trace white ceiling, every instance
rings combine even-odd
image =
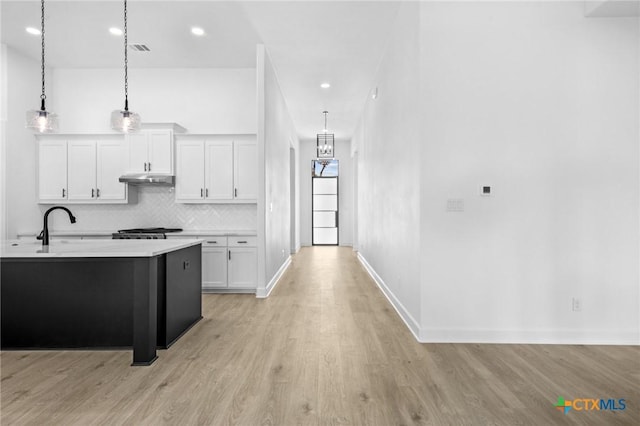
[[[137,67],[189,68],[194,67],[255,67],[255,44],[264,43],[276,70],[281,87],[300,138],[313,139],[323,126],[323,110],[329,110],[329,130],[339,139],[349,139],[361,113],[399,5],[398,1],[264,1],[254,2],[232,1],[160,1],[128,0],[129,43],[145,43],[152,51],[144,53],[129,51],[129,66],[133,69]],[[46,31],[47,65],[54,67],[105,68],[122,66],[122,38],[109,34],[108,27],[122,27],[122,1],[61,1],[47,0],[46,5]],[[1,41],[35,59],[40,56],[40,38],[26,33],[26,26],[40,27],[40,2],[31,0],[1,2]],[[201,26],[206,32],[206,37],[197,38],[190,33],[191,26]],[[320,89],[320,83],[331,82],[331,89]]]

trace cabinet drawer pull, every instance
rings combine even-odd
[[[241,244],[246,244],[249,242],[245,241],[239,241],[236,243]]]
[[[62,190],[62,197],[64,198],[66,194],[66,191],[64,187]]]
[[[217,244],[217,241],[207,241],[207,243],[212,244]]]
[[[147,164],[145,161],[144,166],[144,171],[147,171]]]
[[[228,254],[228,259],[231,260],[231,252],[229,249]]]

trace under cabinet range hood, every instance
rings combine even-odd
[[[175,176],[171,175],[163,174],[138,173],[136,174],[128,174],[124,175],[119,178],[119,182],[125,183],[133,185],[147,185],[170,186],[175,186]]]

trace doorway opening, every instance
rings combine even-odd
[[[312,245],[339,245],[339,240],[339,161],[334,159],[319,159],[317,160],[312,160]]]

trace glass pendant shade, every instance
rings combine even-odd
[[[125,133],[135,132],[140,130],[140,125],[141,123],[140,116],[136,113],[130,111],[122,110],[114,110],[111,115],[111,126],[114,130]]]
[[[31,110],[26,112],[26,127],[36,132],[43,133],[52,133],[58,131],[58,118],[57,114],[52,113],[45,110]]]

